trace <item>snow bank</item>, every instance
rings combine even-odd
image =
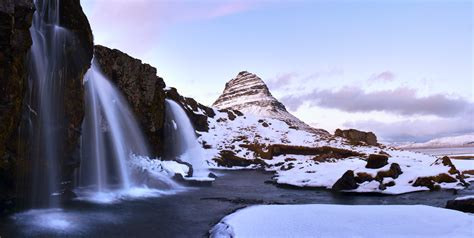
[[[474,216],[451,210],[420,205],[370,205],[358,206],[336,205],[261,205],[245,208],[225,217],[210,230],[211,237],[342,237],[447,237],[451,238],[474,237]]]
[[[469,195],[467,196],[459,197],[454,200],[467,200],[474,199],[474,195]]]

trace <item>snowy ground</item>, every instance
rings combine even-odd
[[[360,205],[356,206],[336,205],[313,205],[262,205],[245,208],[225,217],[210,231],[211,237],[221,238],[226,237],[335,237],[447,237],[451,238],[474,237],[474,216],[451,210],[421,205]]]
[[[350,190],[350,192],[375,192],[389,194],[398,194],[410,192],[428,190],[428,187],[416,187],[412,186],[415,180],[419,177],[436,176],[442,173],[448,174],[450,168],[437,161],[437,157],[421,153],[400,150],[383,146],[355,146],[340,138],[336,138],[321,134],[316,134],[291,128],[284,122],[274,119],[264,118],[264,119],[246,115],[237,117],[233,120],[225,113],[216,111],[216,116],[209,119],[209,133],[200,133],[199,142],[210,147],[204,151],[209,167],[221,169],[213,159],[220,157],[220,151],[227,150],[235,152],[236,156],[251,160],[260,158],[254,152],[240,145],[245,144],[255,144],[266,145],[279,144],[312,147],[327,146],[355,151],[366,155],[383,152],[388,153],[390,157],[387,165],[379,169],[366,169],[366,158],[357,156],[325,162],[316,162],[313,156],[291,155],[291,154],[275,157],[271,160],[263,160],[269,165],[264,169],[276,172],[275,181],[281,184],[286,184],[301,187],[318,187],[331,188],[336,181],[348,170],[352,170],[356,173],[363,172],[374,176],[380,171],[385,171],[389,169],[391,163],[399,164],[403,172],[397,179],[385,178],[381,183],[386,184],[392,181],[396,183],[393,187],[379,188],[380,182],[374,181],[362,183],[356,190]],[[463,170],[474,170],[474,161],[452,161]],[[459,181],[454,183],[438,183],[440,187],[446,189],[463,189]],[[288,162],[287,158],[296,159]],[[254,168],[258,166],[252,165],[248,168]]]

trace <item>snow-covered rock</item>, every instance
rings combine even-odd
[[[457,237],[474,237],[474,216],[457,211],[421,205],[359,205],[355,206],[339,205],[326,205],[312,204],[310,205],[261,205],[245,208],[225,217],[211,229],[210,236],[214,238],[237,237]]]

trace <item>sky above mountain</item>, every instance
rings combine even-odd
[[[244,70],[257,74],[267,83],[275,97],[284,103],[289,111],[311,125],[332,131],[337,128],[355,128],[373,131],[385,141],[424,141],[435,137],[462,134],[474,131],[473,29],[473,1],[412,0],[364,1],[355,0],[313,1],[245,1],[199,0],[177,1],[142,0],[81,0],[92,27],[96,43],[119,49],[156,67],[168,86],[176,87],[184,95],[193,97],[204,104],[211,105],[223,91],[225,83]]]

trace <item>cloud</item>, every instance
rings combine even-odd
[[[289,85],[296,80],[298,80],[297,78],[298,74],[294,73],[284,73],[286,74],[281,74],[276,76],[275,78],[271,79],[266,82],[267,86],[272,90],[277,90],[284,87]]]
[[[343,125],[347,128],[353,128],[375,132],[378,137],[391,142],[404,142],[408,141],[419,142],[423,142],[438,137],[470,133],[474,131],[474,114],[466,114],[462,117],[454,118],[442,118],[431,120],[414,119],[414,120],[410,119],[392,123],[383,122],[374,120],[368,120],[352,122],[347,122]]]
[[[336,109],[347,112],[364,112],[381,111],[405,116],[410,115],[435,115],[441,117],[456,117],[465,112],[474,108],[474,104],[468,100],[458,97],[449,97],[443,94],[435,94],[423,97],[417,96],[417,90],[403,87],[392,90],[383,90],[370,92],[366,92],[358,87],[344,87],[338,90],[315,90],[310,93],[302,95],[289,95],[282,98],[283,103],[292,111],[297,110],[302,104],[307,103],[311,106],[318,106],[328,108]]]
[[[334,68],[329,68],[318,71],[308,75],[302,75],[298,73],[293,72],[280,74],[275,77],[265,81],[267,85],[271,90],[285,89],[297,86],[301,86],[301,84],[306,82],[323,78],[330,78],[330,77],[342,75],[345,72],[341,68],[333,67]]]
[[[146,0],[82,0],[81,3],[87,15],[95,36],[99,44],[103,44],[130,52],[146,53],[158,41],[163,29],[177,23],[204,20],[208,20],[231,15],[250,10],[259,6],[261,2],[249,1],[235,1],[231,0],[215,1],[168,1]]]
[[[394,73],[393,73],[390,71],[385,71],[380,73],[372,75],[369,79],[369,81],[375,82],[376,81],[385,81],[385,82],[389,81],[393,81],[395,77]]]

